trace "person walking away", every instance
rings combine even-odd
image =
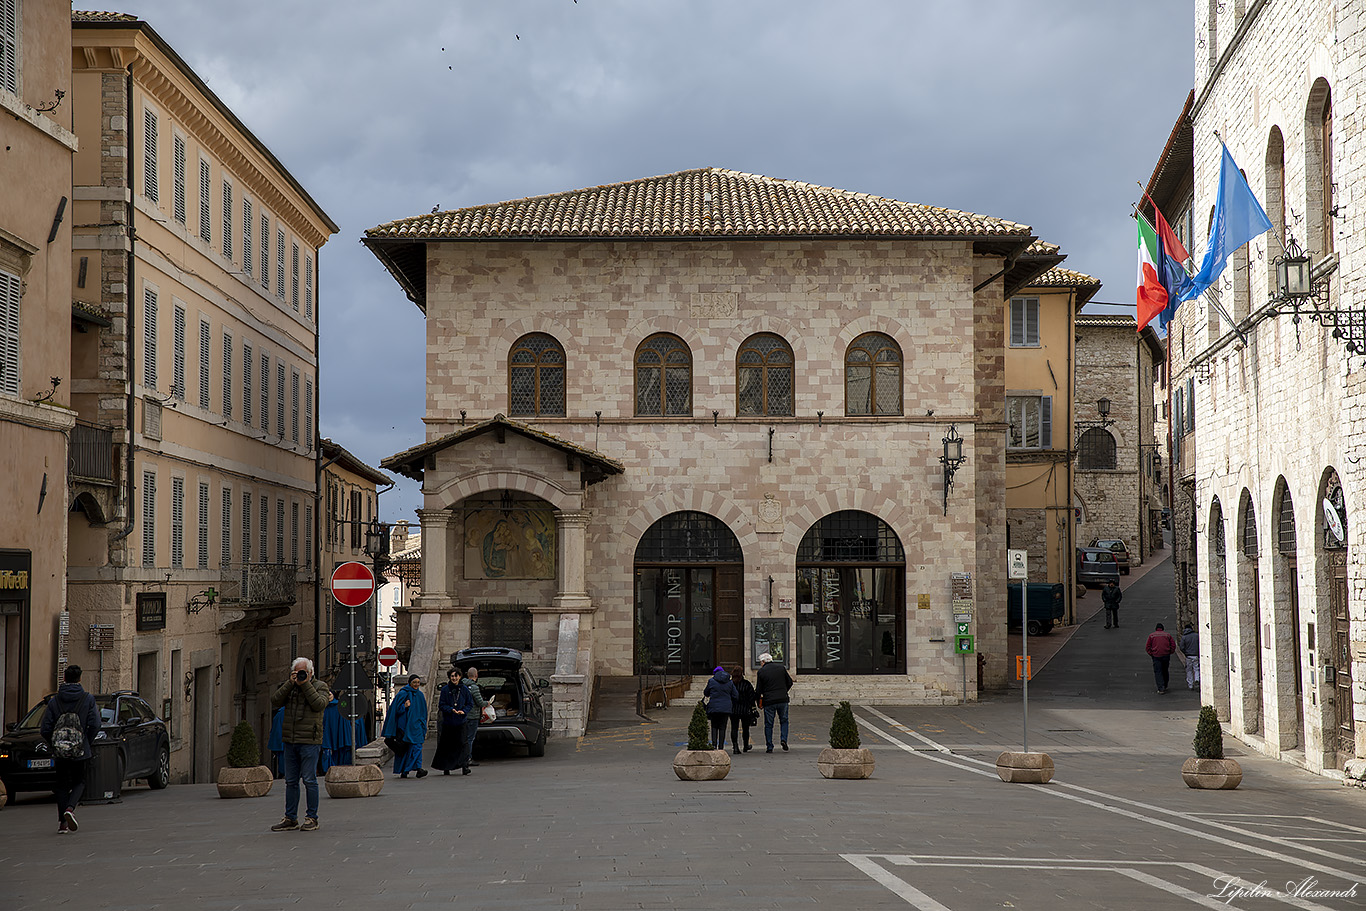
[[[40,734],[51,750],[55,776],[54,793],[59,821],[58,835],[77,831],[78,823],[74,812],[83,797],[85,775],[88,762],[93,755],[93,744],[101,731],[100,713],[94,697],[81,686],[82,667],[69,664],[64,670],[63,683],[48,701],[40,725]]]
[[[789,692],[794,682],[782,663],[774,661],[770,653],[760,654],[760,669],[757,675],[756,691],[759,703],[763,710],[766,745],[766,753],[773,753],[773,730],[775,715],[780,723],[780,742],[783,750],[788,752],[789,714]]]
[[[272,831],[300,830],[311,831],[318,829],[319,794],[317,780],[317,770],[323,737],[325,709],[331,700],[331,693],[326,684],[316,678],[314,664],[309,658],[296,657],[291,664],[290,677],[274,691],[271,697],[272,709],[283,709],[281,731],[285,782],[285,814],[281,822],[272,827]],[[297,818],[301,778],[306,794],[306,816],[301,825]]]
[[[1191,625],[1187,623],[1180,641],[1180,649],[1186,660],[1186,680],[1188,689],[1197,689],[1200,682],[1200,668],[1199,639],[1198,634]]]
[[[1167,690],[1169,683],[1169,667],[1171,656],[1177,649],[1177,643],[1171,635],[1166,632],[1162,623],[1157,623],[1155,630],[1148,638],[1145,649],[1152,659],[1154,675],[1158,694],[1164,694]]]
[[[744,751],[748,752],[751,748],[750,730],[757,720],[755,704],[756,695],[753,685],[747,680],[742,666],[736,666],[732,671],[732,680],[735,685],[738,697],[735,709],[731,717],[731,739],[736,755],[741,752],[737,726],[743,726]]]
[[[703,696],[706,701],[708,718],[711,724],[712,749],[725,750],[726,729],[738,699],[738,692],[727,671],[720,665],[714,668],[713,676],[706,685]]]
[[[448,673],[448,682],[442,686],[439,699],[439,712],[440,724],[436,752],[431,763],[432,768],[439,769],[447,776],[456,768],[463,768],[463,758],[465,738],[465,726],[469,720],[468,713],[474,709],[468,690],[462,685],[463,675],[459,668],[452,667]]]
[[[465,749],[462,755],[464,762],[462,768],[462,774],[469,774],[470,766],[478,766],[479,762],[472,760],[472,750],[485,707],[488,705],[477,682],[478,678],[478,669],[472,666],[467,669],[464,684],[468,691],[474,706],[472,723],[467,723],[465,727]]]
[[[1106,582],[1101,591],[1105,614],[1105,628],[1118,627],[1118,610],[1122,597],[1122,593],[1116,580],[1111,579]]]
[[[410,772],[415,772],[417,778],[424,778],[428,773],[422,766],[422,751],[427,732],[428,707],[425,695],[421,689],[423,681],[419,674],[411,674],[406,685],[398,690],[391,704],[382,732],[387,744],[393,739],[394,760],[393,771],[401,778],[407,779]]]

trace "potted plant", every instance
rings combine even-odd
[[[700,700],[695,706],[688,728],[688,746],[676,754],[673,760],[673,770],[680,780],[699,781],[724,779],[730,770],[731,762],[729,753],[725,750],[712,749],[710,741],[710,726],[704,705]]]
[[[1235,789],[1242,781],[1242,771],[1240,765],[1234,760],[1225,758],[1223,754],[1222,730],[1213,706],[1202,706],[1193,743],[1195,756],[1186,760],[1182,767],[1182,777],[1188,787],[1198,789]]]
[[[273,783],[273,775],[268,767],[260,764],[259,750],[255,731],[248,721],[243,720],[234,729],[227,757],[228,765],[219,771],[217,781],[219,796],[225,798],[260,797],[267,795]]]
[[[858,727],[849,702],[844,701],[839,703],[832,720],[829,738],[830,747],[822,750],[818,757],[818,769],[825,779],[865,779],[871,777],[875,763],[872,751],[862,747]]]

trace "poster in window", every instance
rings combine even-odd
[[[789,622],[787,618],[751,618],[752,667],[759,668],[759,655],[769,653],[776,662],[788,665],[787,654],[789,631]]]

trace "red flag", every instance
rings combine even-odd
[[[1146,197],[1152,205],[1155,217],[1154,226],[1160,239],[1165,252],[1172,257],[1179,263],[1183,263],[1191,257],[1166,221],[1156,203],[1152,201],[1150,197]]]

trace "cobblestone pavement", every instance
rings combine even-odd
[[[486,756],[472,775],[388,781],[379,798],[322,801],[320,831],[269,833],[281,814],[283,783],[264,799],[225,801],[204,784],[129,790],[121,804],[82,808],[79,833],[58,837],[50,797],[30,794],[0,811],[0,909],[278,909],[291,906],[402,909],[746,909],[812,907],[973,911],[977,909],[1366,908],[1366,793],[1225,744],[1244,766],[1244,784],[1232,793],[1188,790],[1178,770],[1189,751],[1199,696],[1179,686],[1158,697],[1141,644],[1171,585],[1157,568],[1125,593],[1126,623],[1118,635],[1086,622],[1030,687],[1030,748],[1050,752],[1059,771],[1046,786],[1001,783],[992,766],[998,751],[1022,746],[1020,693],[959,707],[856,707],[865,743],[876,754],[877,773],[868,781],[826,781],[815,768],[831,719],[827,707],[794,707],[790,752],[757,750],[734,757],[730,776],[719,782],[684,783],[673,776],[669,760],[685,738],[687,707],[677,706],[650,722],[552,743],[542,760],[514,754]]]

